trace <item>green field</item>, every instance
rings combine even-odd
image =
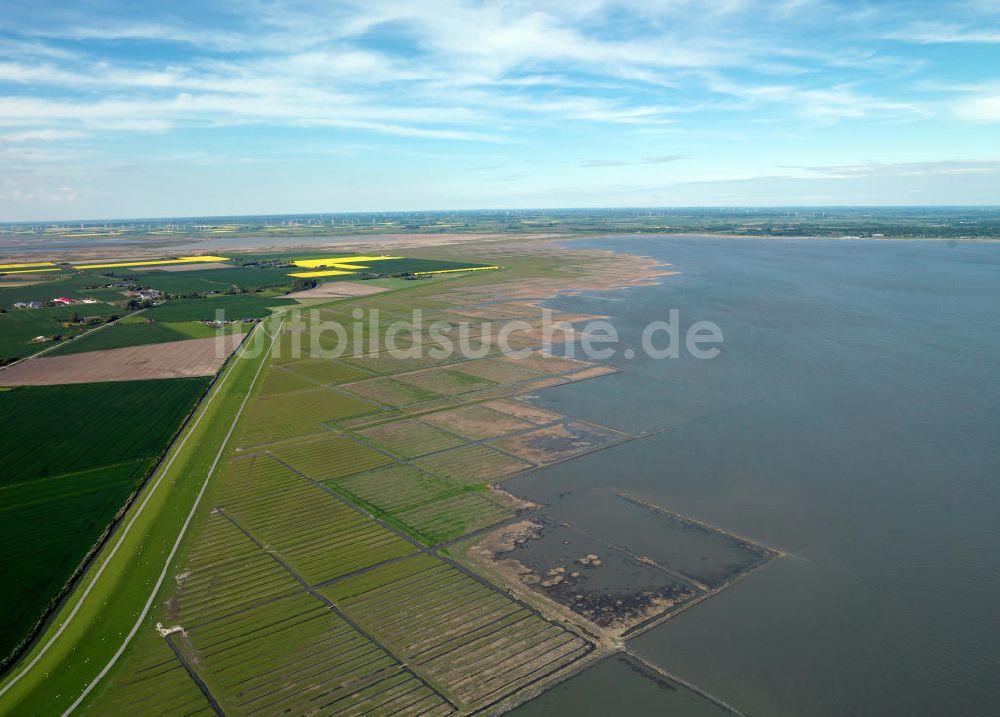
[[[233,332],[246,330],[247,326],[241,324],[229,325],[219,329],[197,322],[179,322],[175,323],[153,322],[144,319],[140,321],[118,322],[87,334],[72,341],[62,343],[48,355],[59,355],[171,342],[199,338],[208,338]],[[145,315],[141,313],[136,319]]]
[[[236,294],[201,298],[172,300],[156,306],[148,310],[145,315],[157,321],[176,322],[215,320],[220,317],[218,312],[222,311],[221,318],[225,320],[237,320],[247,318],[264,318],[270,315],[270,307],[291,306],[297,305],[294,300],[248,294]]]
[[[89,297],[104,301],[121,301],[125,298],[122,294],[123,289],[106,288],[102,285],[112,283],[113,279],[86,273],[54,272],[50,274],[39,274],[45,279],[32,285],[0,288],[0,307],[9,307],[14,303],[35,301],[46,302],[58,297],[83,298]],[[8,275],[9,279],[14,280],[20,275]]]
[[[152,460],[137,460],[71,474],[29,481],[0,488],[0,569],[4,577],[5,589],[0,595],[0,647],[5,655],[26,635],[61,589],[151,466]]]
[[[313,389],[273,395],[263,395],[247,409],[246,419],[241,426],[239,445],[245,447],[303,436],[326,431],[324,423],[348,417],[373,412],[376,408],[359,398],[322,387]]]
[[[484,445],[472,444],[417,459],[413,462],[424,470],[452,480],[459,484],[470,485],[490,483],[532,467],[530,463],[525,462]]]
[[[549,623],[517,603],[439,559],[424,555],[380,567],[321,588],[321,592],[418,672],[440,686],[464,711],[480,710],[543,675],[561,669],[589,652],[590,646],[582,639],[556,624]]]
[[[24,357],[53,346],[53,342],[30,343],[37,336],[61,336],[66,339],[93,328],[88,325],[65,326],[63,322],[69,321],[75,313],[81,316],[96,316],[109,317],[121,311],[108,304],[92,304],[86,305],[52,308],[11,310],[0,314],[0,364],[12,359]]]
[[[209,378],[186,378],[137,381],[19,387],[0,393],[0,454],[5,457],[0,485],[9,485],[39,478],[86,470],[107,464],[158,455],[209,383]]]
[[[414,546],[342,502],[313,482],[300,476],[268,455],[233,460],[225,476],[232,496],[222,502],[222,509],[246,531],[278,553],[296,572],[311,583],[318,583],[385,560],[417,552]]]
[[[392,462],[391,458],[377,451],[360,444],[345,436],[329,432],[311,438],[269,446],[269,452],[298,472],[307,476],[314,480],[324,480],[360,472]]]
[[[294,391],[317,388],[318,384],[311,380],[286,370],[273,364],[266,372],[263,377],[259,391],[261,395],[274,395]]]
[[[142,271],[116,269],[116,275],[168,294],[213,293],[224,293],[234,286],[250,291],[274,287],[291,287],[295,279],[288,276],[290,270],[252,267],[235,267],[230,269],[213,268],[200,270],[179,271],[148,270]]]
[[[0,594],[0,655],[7,657],[53,601],[114,516],[141,481],[209,383],[201,378],[29,387],[20,387],[0,392],[0,455],[4,456],[4,469],[0,478],[0,564],[9,589]]]
[[[425,545],[433,545],[502,521],[515,515],[513,509],[488,491],[485,485],[457,486],[452,481],[429,474],[411,465],[395,464],[328,482],[332,488],[352,501]]]
[[[373,443],[404,459],[413,458],[424,454],[455,447],[464,443],[463,439],[448,432],[416,420],[404,420],[375,426],[357,432]]]

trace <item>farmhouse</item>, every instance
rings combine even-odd
[[[52,300],[52,304],[62,305],[64,306],[73,304],[73,300],[67,297],[60,297]]]

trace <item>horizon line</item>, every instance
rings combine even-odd
[[[218,214],[57,219],[13,220],[0,220],[0,226],[51,225],[142,222],[171,222],[252,219],[322,218],[329,217],[453,214],[479,214],[509,212],[516,213],[545,212],[618,212],[651,211],[678,212],[683,211],[783,211],[878,210],[928,210],[955,209],[1000,211],[1000,204],[857,204],[791,205],[683,205],[604,207],[488,207],[472,209],[422,209],[327,211],[249,214]]]

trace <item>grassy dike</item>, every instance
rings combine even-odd
[[[280,324],[280,316],[274,316],[258,325],[227,366],[161,464],[136,499],[83,578],[34,645],[0,685],[0,715],[60,715],[71,709],[92,683],[114,664],[150,603],[178,542],[227,442],[244,403],[269,355],[266,349],[247,359],[253,349],[269,345]]]

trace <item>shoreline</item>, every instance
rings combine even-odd
[[[429,233],[381,233],[325,236],[307,235],[278,237],[246,236],[247,243],[218,247],[218,251],[236,254],[305,249],[315,250],[334,249],[348,251],[370,247],[392,249],[428,249],[484,242],[497,243],[528,241],[534,242],[573,241],[590,239],[696,237],[724,239],[759,239],[771,241],[905,242],[942,242],[988,244],[1000,243],[1000,236],[965,237],[888,235],[884,236],[800,234],[793,235],[733,233],[685,230],[658,231],[601,229],[593,231],[500,233],[496,232]],[[51,249],[42,248],[46,242],[38,241],[38,249],[7,251],[4,245],[5,235],[0,234],[0,259],[15,261],[34,259],[61,259],[82,260],[103,257],[107,253],[125,253],[138,259],[153,258],[191,250],[217,242],[217,237],[172,238],[166,242],[161,236],[95,240],[92,246],[81,247],[76,243],[62,252],[58,246]],[[0,273],[0,283],[8,278]]]

